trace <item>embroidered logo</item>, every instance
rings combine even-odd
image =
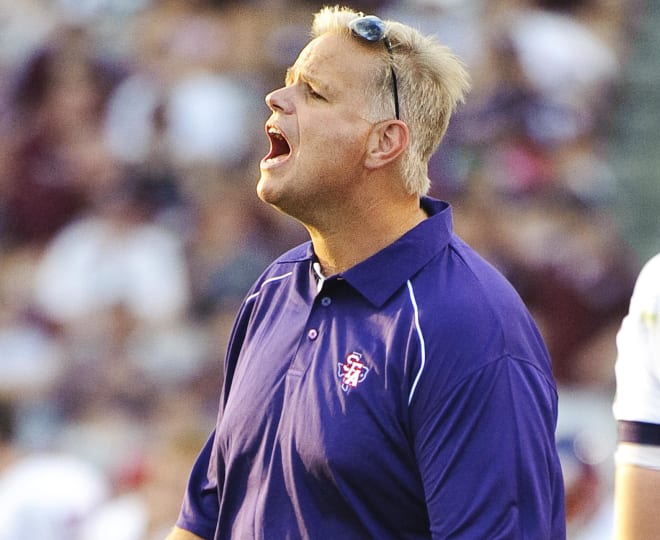
[[[369,369],[362,360],[362,354],[355,352],[351,352],[346,357],[344,362],[338,362],[337,376],[341,381],[341,387],[344,392],[349,392],[350,389],[355,387],[365,379],[369,371]]]

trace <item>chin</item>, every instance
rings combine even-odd
[[[261,181],[260,181],[257,187],[257,195],[261,201],[268,204],[281,213],[290,217],[296,220],[300,220],[302,207],[303,203],[297,202],[290,197],[286,197],[281,191],[270,189]]]
[[[256,191],[259,198],[263,201],[267,203],[271,203],[271,200],[274,196],[273,190],[270,186],[271,181],[262,174],[256,186]]]
[[[266,178],[262,175],[257,185],[256,192],[260,200],[273,206],[278,209],[282,206],[283,194],[277,187],[273,185],[273,180]]]

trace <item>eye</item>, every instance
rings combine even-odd
[[[326,101],[325,97],[320,94],[314,90],[314,89],[311,85],[307,84],[306,83],[306,87],[308,95],[314,99],[319,99],[325,101]]]

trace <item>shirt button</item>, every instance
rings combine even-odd
[[[318,331],[315,329],[310,329],[307,335],[309,340],[315,340],[318,336]]]
[[[332,301],[330,297],[323,297],[321,300],[321,305],[326,307],[330,305],[332,302]]]

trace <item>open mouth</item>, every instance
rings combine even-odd
[[[268,154],[264,159],[264,161],[277,161],[285,159],[286,157],[290,155],[291,149],[289,144],[286,138],[279,128],[272,126],[267,126],[266,129],[270,144],[270,150]]]

